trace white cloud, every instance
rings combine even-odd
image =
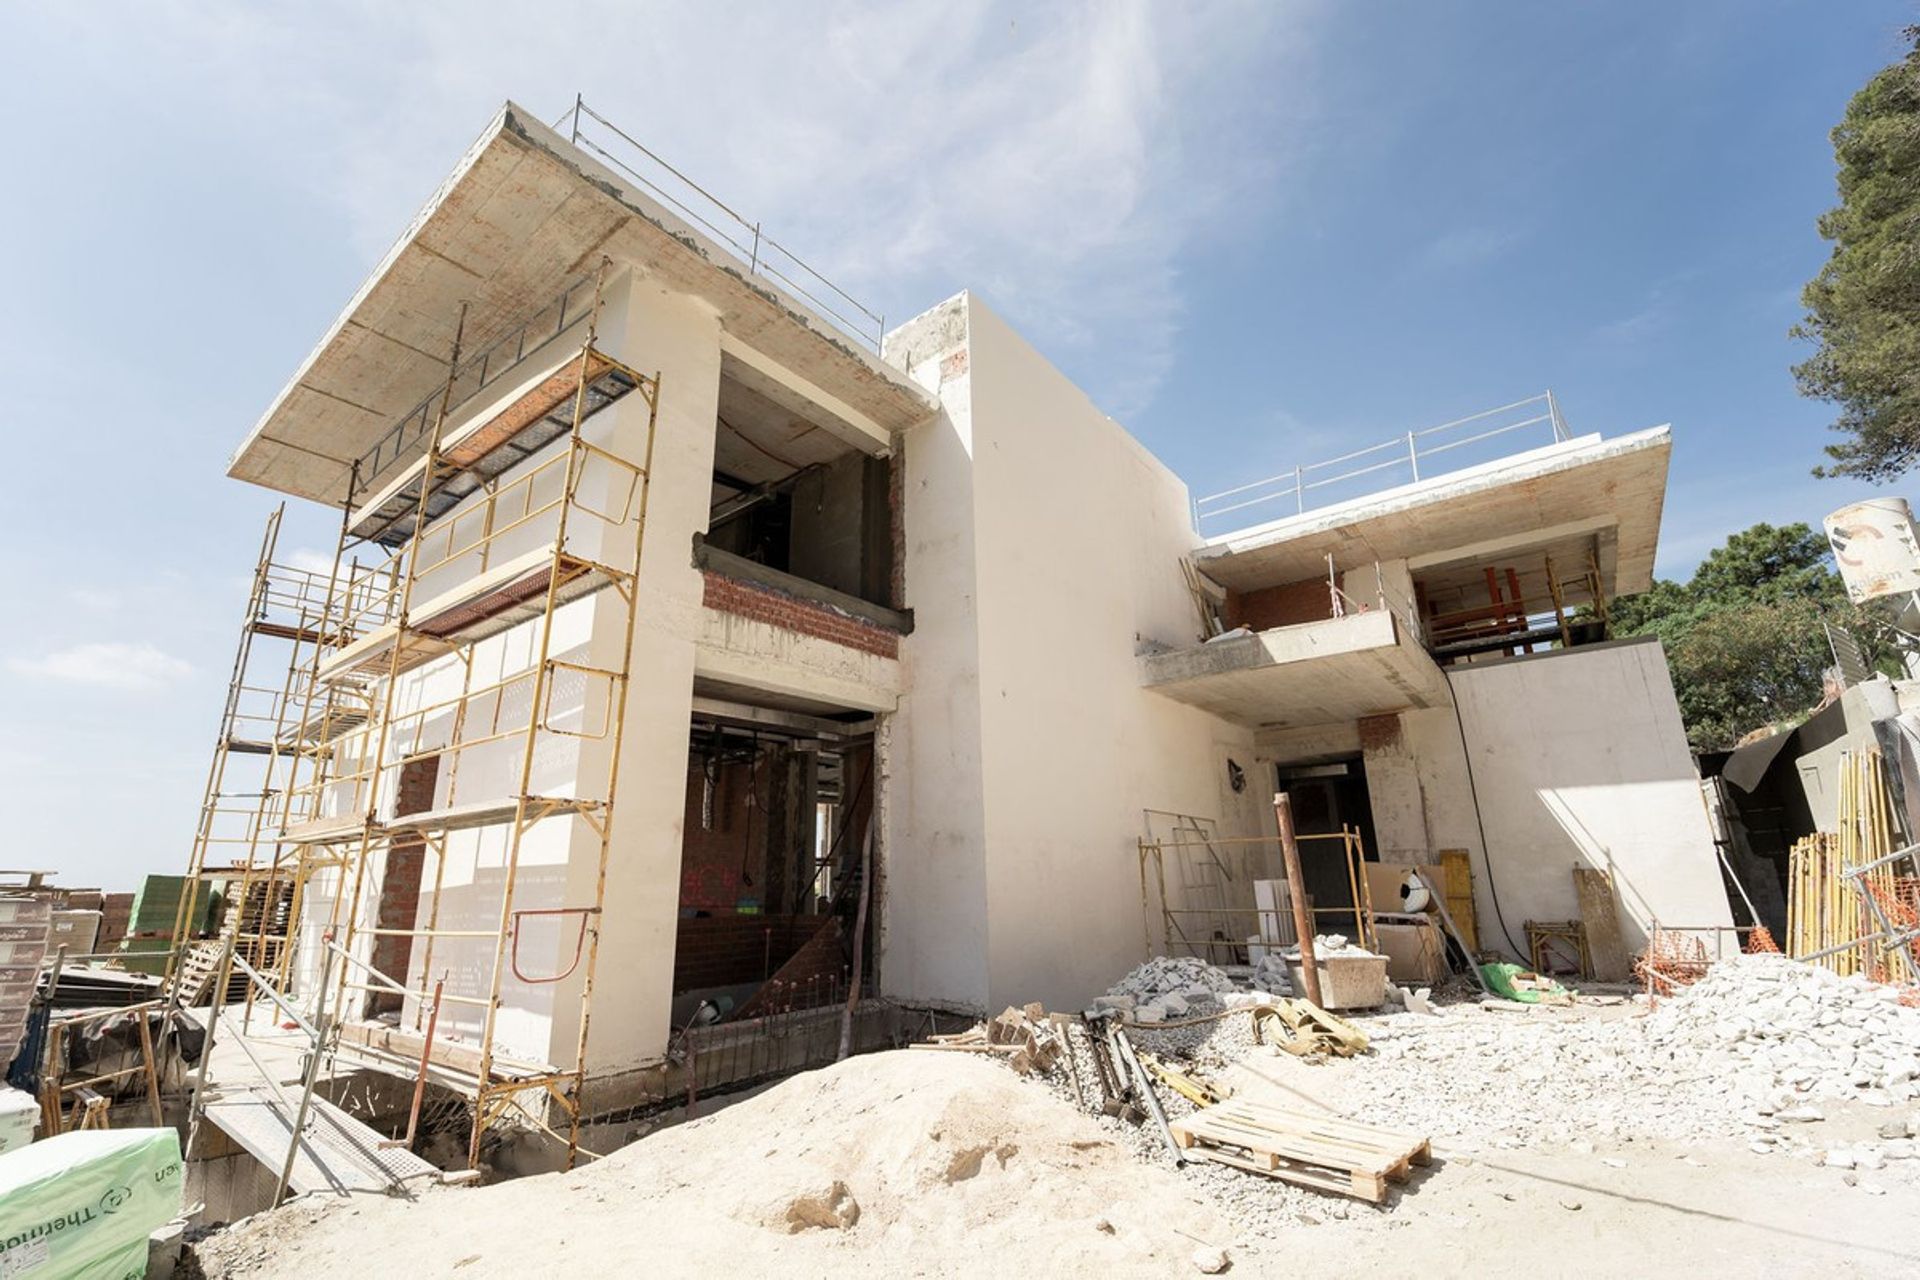
[[[293,570],[325,576],[332,573],[335,560],[334,553],[304,547],[300,547],[275,558],[277,562]]]
[[[9,658],[8,669],[23,676],[129,691],[155,691],[179,684],[193,675],[192,665],[147,643],[105,643],[82,644],[52,652],[38,658]]]
[[[1519,240],[1519,233],[1513,230],[1488,226],[1466,226],[1445,232],[1427,244],[1420,254],[1420,263],[1430,269],[1444,271],[1469,269],[1481,266],[1499,257]]]
[[[1320,5],[1110,3],[974,5],[847,0],[829,4],[678,5],[586,0],[528,24],[523,5],[483,2],[209,12],[183,2],[137,10],[129,40],[146,66],[190,66],[225,128],[273,140],[265,162],[345,215],[369,263],[387,246],[504,98],[554,119],[576,93],[894,322],[966,288],[976,289],[1048,352],[1071,366],[1108,410],[1124,415],[1145,407],[1169,369],[1185,303],[1177,266],[1182,251],[1204,234],[1270,234],[1275,178],[1305,141],[1304,37]]]

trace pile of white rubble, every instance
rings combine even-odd
[[[1761,1109],[1784,1114],[1812,1099],[1848,1099],[1886,1107],[1920,1098],[1920,1010],[1899,1005],[1896,990],[1774,955],[1754,955],[1716,963],[1701,981],[1659,1006],[1643,1025],[1646,1050],[1656,1059],[1665,1054],[1723,1074],[1736,1091],[1765,1105]]]
[[[1236,966],[1232,973],[1194,957],[1158,957],[1137,967],[1094,1001],[1095,1008],[1118,1010],[1139,1023],[1157,1023],[1258,1003],[1289,992],[1285,962],[1270,952],[1257,967]]]

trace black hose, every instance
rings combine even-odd
[[[1481,841],[1483,860],[1497,923],[1512,953],[1525,958],[1528,952],[1516,945],[1501,910],[1493,868],[1493,861],[1481,813],[1469,744],[1466,737],[1457,694],[1450,667],[1441,669],[1446,677],[1469,782],[1470,796]],[[1470,963],[1478,963],[1471,957],[1467,957]]]

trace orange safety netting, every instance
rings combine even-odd
[[[1780,954],[1780,948],[1765,925],[1756,923],[1750,931],[1745,949],[1748,954]]]
[[[1862,881],[1894,934],[1905,934],[1920,926],[1920,881],[1910,877],[1893,878],[1890,883],[1879,882],[1870,877],[1863,877]],[[1912,981],[1917,977],[1907,961],[1910,951],[1907,946],[1876,948],[1868,962],[1868,974],[1874,981],[1906,984],[1910,989],[1902,992],[1902,1003],[1920,1002],[1920,995],[1910,1001]]]
[[[1635,961],[1635,972],[1645,983],[1650,1001],[1669,995],[1699,980],[1707,971],[1709,960],[1704,943],[1696,937],[1655,928],[1647,947]]]

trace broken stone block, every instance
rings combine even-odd
[[[1224,1273],[1231,1265],[1228,1255],[1224,1249],[1209,1247],[1194,1250],[1192,1257],[1193,1266],[1202,1274],[1213,1275]]]
[[[809,1228],[850,1229],[857,1221],[861,1210],[844,1182],[836,1180],[821,1193],[796,1198],[788,1206],[786,1217],[788,1233],[795,1233]]]

